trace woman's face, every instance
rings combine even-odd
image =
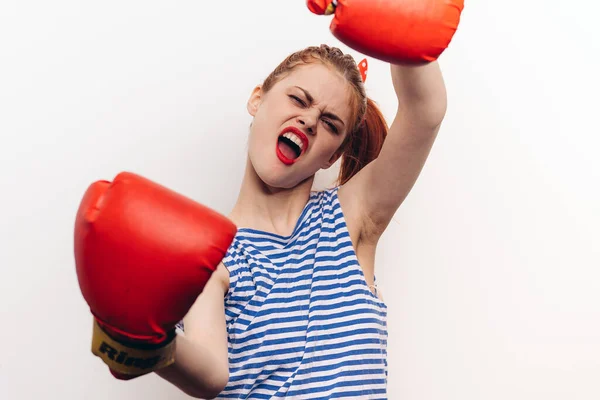
[[[350,124],[352,91],[350,86],[342,76],[320,63],[300,66],[278,82],[265,95],[259,87],[254,90],[248,102],[248,111],[254,118],[250,131],[249,144],[249,156],[251,164],[262,181],[269,186],[280,188],[291,188],[311,177],[320,169],[327,169],[341,156],[340,147],[351,128]]]

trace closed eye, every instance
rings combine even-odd
[[[338,130],[336,126],[332,123],[326,120],[323,120],[323,121],[329,128],[331,130],[336,134],[338,133]]]
[[[290,98],[295,102],[303,107],[306,107],[306,103],[301,99],[298,97],[294,95],[289,95]]]

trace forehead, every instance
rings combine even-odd
[[[315,105],[331,112],[335,113],[347,122],[350,115],[349,104],[352,94],[351,88],[343,76],[330,68],[319,63],[317,64],[310,64],[299,67],[279,82],[281,90],[287,90],[292,89],[297,86],[307,91],[314,99]]]

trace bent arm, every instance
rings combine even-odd
[[[445,115],[447,102],[446,91],[441,72],[437,61],[425,65],[415,66],[391,65],[392,80],[398,100],[398,110],[378,158],[369,164],[347,183],[347,190],[361,207],[363,226],[380,234],[385,228],[414,185],[427,159]]]
[[[190,396],[204,399],[216,397],[225,387],[229,379],[228,361],[227,336],[223,298],[228,286],[228,272],[222,263],[211,277],[204,290],[190,310],[184,319],[185,333],[177,335],[175,363],[156,372],[159,376],[173,384]]]

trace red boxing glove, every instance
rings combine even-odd
[[[74,244],[77,276],[82,293],[94,317],[92,352],[106,363],[115,377],[127,379],[165,367],[174,362],[175,348],[175,326],[187,313],[224,256],[237,230],[231,221],[218,213],[166,188],[134,174],[125,172],[118,175],[113,182],[97,181],[88,188],[81,202],[76,218]]]
[[[348,46],[362,53],[387,62],[397,64],[414,64],[435,61],[448,46],[458,26],[464,5],[463,0],[311,0],[307,0],[307,7],[315,14],[336,14],[330,26],[333,35]]]

